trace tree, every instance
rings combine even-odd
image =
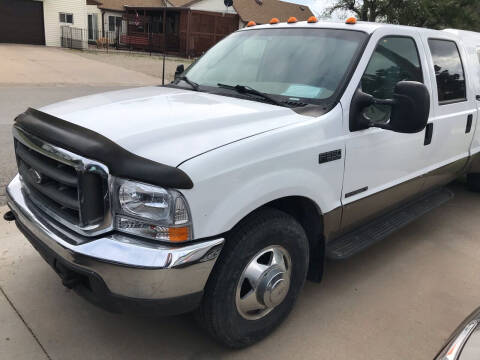
[[[379,18],[384,17],[388,11],[387,9],[390,2],[390,0],[337,0],[333,6],[327,9],[327,13],[331,14],[338,10],[344,10],[349,11],[355,13],[358,19],[364,21],[369,21],[374,22],[379,20]]]
[[[480,0],[336,0],[333,6],[326,11],[330,14],[338,10],[345,10],[355,13],[359,20],[368,21],[386,22],[413,26],[426,27],[438,29],[449,28],[456,28],[468,30],[480,31],[480,25],[477,19],[480,9]]]

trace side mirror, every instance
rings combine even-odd
[[[401,133],[416,133],[421,131],[425,128],[428,121],[430,108],[430,96],[428,90],[424,84],[418,82],[408,81],[402,81],[397,83],[394,90],[393,99],[382,100],[357,90],[352,101],[350,111],[350,131],[365,129],[371,127],[376,127]],[[390,120],[386,123],[377,123],[373,122],[365,115],[364,110],[367,107],[374,104],[391,106]]]
[[[185,70],[184,66],[185,65],[181,64],[177,66],[175,73],[175,79],[182,74]]]

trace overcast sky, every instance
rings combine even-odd
[[[284,1],[310,6],[308,7],[314,12],[316,16],[318,16],[322,15],[326,8],[327,8],[332,5],[335,1],[336,0],[281,0]],[[347,15],[342,13],[337,13],[332,15],[332,20],[340,20],[342,19]]]

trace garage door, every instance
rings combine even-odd
[[[39,1],[27,0],[0,0],[0,43],[15,43],[28,44],[45,45],[43,13],[43,3]]]

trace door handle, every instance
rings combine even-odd
[[[425,132],[425,136],[424,143],[425,146],[430,144],[432,140],[433,132],[433,123],[428,123],[426,126]]]
[[[467,133],[468,134],[471,130],[473,119],[473,114],[470,114],[469,116],[468,114],[466,128],[465,133]]]

